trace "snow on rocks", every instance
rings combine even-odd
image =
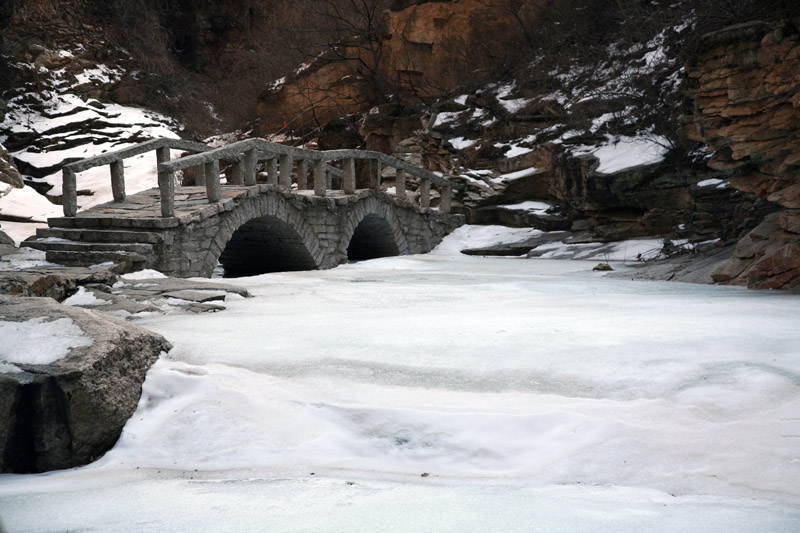
[[[0,322],[0,397],[12,400],[4,403],[0,419],[0,472],[37,472],[68,468],[88,463],[104,453],[117,441],[124,425],[137,406],[146,371],[162,353],[171,349],[171,345],[161,336],[106,316],[57,304],[54,300],[0,295],[0,306],[4,310]]]

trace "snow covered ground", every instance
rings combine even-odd
[[[465,257],[457,250],[507,239],[500,229],[466,228],[447,239],[433,254],[366,261],[325,271],[272,274],[235,280],[257,296],[226,300],[227,311],[215,314],[150,316],[136,322],[168,337],[176,347],[149,371],[139,406],[116,446],[91,466],[43,475],[0,475],[0,528],[4,531],[593,531],[797,531],[800,520],[800,326],[797,296],[735,288],[606,279],[587,262]]]

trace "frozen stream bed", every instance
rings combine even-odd
[[[466,257],[456,253],[463,231],[431,254],[375,260],[324,271],[264,275],[236,280],[257,298],[227,300],[227,310],[218,314],[149,316],[136,323],[165,335],[176,347],[149,371],[140,405],[114,449],[90,466],[43,475],[0,475],[0,531],[22,531],[745,531],[796,532],[800,521],[800,297],[735,288],[602,278],[590,262]]]

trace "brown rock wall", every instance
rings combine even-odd
[[[731,261],[713,275],[717,280],[763,288],[792,288],[800,285],[800,190],[800,18],[782,21],[772,26],[757,22],[735,26],[705,36],[697,53],[687,66],[690,92],[694,100],[694,108],[685,130],[688,137],[708,144],[714,152],[708,166],[730,174],[730,183],[738,189],[756,194],[781,207],[784,211],[760,226],[740,242]]]
[[[364,58],[364,62],[319,60],[284,84],[264,91],[259,98],[258,111],[261,133],[265,135],[284,129],[284,120],[288,129],[306,130],[348,113],[363,112],[389,94],[402,101],[430,100],[456,90],[462,83],[473,80],[478,73],[510,61],[510,55],[520,48],[514,44],[523,41],[525,28],[534,24],[540,12],[549,2],[545,0],[528,1],[516,0],[447,0],[430,2],[396,2],[386,15],[384,23],[386,33],[376,80],[372,81],[363,68],[371,63],[372,58]],[[349,57],[358,56],[355,50],[338,55]]]

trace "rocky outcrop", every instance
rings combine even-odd
[[[0,146],[0,184],[0,198],[4,193],[6,188],[3,184],[16,188],[20,188],[24,187],[24,182],[16,166],[12,157],[1,143]]]
[[[14,334],[15,347],[0,347],[0,397],[0,472],[39,472],[76,466],[88,463],[104,453],[117,441],[124,425],[137,406],[145,373],[163,351],[171,350],[171,345],[162,337],[121,321],[89,311],[63,306],[49,299],[0,296],[3,313],[1,325]],[[67,329],[73,333],[69,346],[61,346],[63,357],[38,358],[43,352],[52,357],[53,349],[46,339],[37,338],[33,332],[56,320],[60,330]],[[29,338],[25,338],[25,331],[30,331]]]
[[[474,79],[478,71],[495,68],[513,53],[516,48],[515,44],[524,40],[526,28],[534,27],[541,13],[550,2],[540,0],[532,1],[504,0],[489,2],[482,0],[432,1],[429,2],[396,1],[388,13],[386,24],[388,35],[384,45],[388,48],[385,68],[397,86],[424,99],[439,97]]]
[[[800,285],[800,87],[797,76],[800,71],[800,18],[771,25],[756,22],[735,26],[704,36],[696,54],[686,67],[695,108],[684,129],[690,138],[707,143],[714,150],[708,166],[728,174],[732,187],[754,194],[780,207],[781,211],[755,229],[739,243],[731,261],[714,273],[714,280],[758,288],[788,289]]]
[[[405,102],[429,101],[452,92],[462,84],[473,82],[480,71],[496,68],[513,54],[528,28],[533,27],[540,13],[549,2],[543,1],[500,0],[492,3],[482,0],[442,0],[438,1],[395,1],[383,21],[384,36],[380,43],[380,56],[376,66],[374,57],[362,57],[366,52],[373,53],[372,47],[344,49],[324,55],[304,65],[288,78],[276,81],[259,96],[258,110],[260,134],[267,135],[280,131],[301,133],[320,126],[342,115],[365,112],[388,95]]]

